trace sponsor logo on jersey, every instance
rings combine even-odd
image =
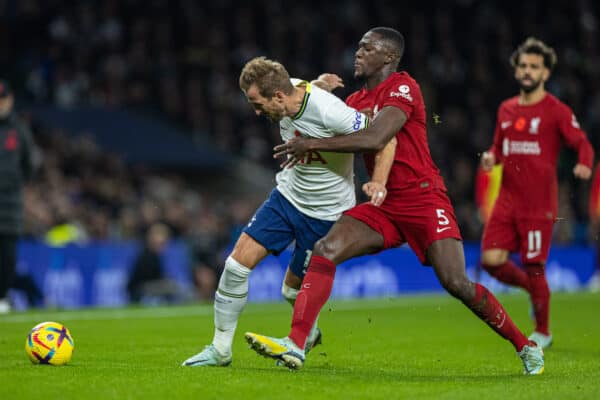
[[[322,164],[328,164],[328,163],[319,151],[313,150],[315,151],[308,151],[305,156],[301,159],[299,160],[299,164],[304,164],[308,165],[313,163],[314,162],[319,162]],[[297,138],[303,136],[301,132],[297,130],[295,130],[294,134]],[[360,116],[360,113],[356,113],[359,114]]]
[[[353,126],[354,131],[356,131],[360,130],[362,126],[363,116],[360,112],[356,111],[355,114],[355,118]]]
[[[503,144],[503,155],[507,156],[510,154],[533,155],[541,155],[541,148],[538,141],[511,141],[508,139],[504,139]]]
[[[535,117],[530,120],[530,124],[529,133],[532,134],[538,134],[539,124],[540,126],[541,118],[539,117]]]
[[[398,87],[398,92],[390,92],[390,97],[401,97],[411,102],[414,100],[410,94],[410,87],[407,85],[403,84]]]

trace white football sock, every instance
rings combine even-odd
[[[251,270],[239,263],[230,256],[226,259],[224,270],[221,276],[217,290],[215,294],[214,307],[214,317],[215,329],[214,338],[212,343],[220,354],[225,355],[230,355],[234,336],[239,316],[246,304],[248,293],[248,278]]]
[[[299,290],[287,286],[285,282],[283,282],[281,291],[282,295],[293,307],[295,303]],[[314,324],[312,327],[307,339],[307,342],[311,342],[316,339],[318,324],[318,314]]]

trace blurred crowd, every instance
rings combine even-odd
[[[48,244],[59,246],[69,243],[83,244],[94,241],[137,240],[142,242],[148,237],[146,246],[152,247],[151,232],[160,226],[168,238],[185,241],[190,251],[191,278],[198,286],[200,296],[205,299],[212,296],[227,248],[237,236],[257,205],[236,197],[216,196],[206,187],[185,179],[176,173],[161,172],[138,166],[128,166],[116,155],[101,151],[91,135],[68,136],[60,130],[48,129],[31,122],[37,147],[35,174],[24,190],[25,205],[24,234],[26,238],[45,240]]]
[[[84,104],[104,105],[160,115],[188,131],[192,137],[209,137],[215,146],[275,170],[278,164],[271,159],[271,147],[280,140],[276,127],[256,118],[237,87],[237,77],[245,61],[260,54],[284,62],[292,76],[310,79],[325,71],[339,73],[347,84],[337,95],[344,96],[357,87],[352,77],[353,58],[357,43],[367,29],[383,25],[396,27],[408,40],[402,66],[421,83],[430,118],[429,139],[432,155],[446,179],[464,237],[468,240],[480,240],[481,228],[474,200],[474,180],[480,153],[491,144],[496,110],[502,99],[518,93],[507,58],[518,44],[533,34],[558,50],[558,66],[547,88],[572,107],[596,149],[600,148],[600,20],[599,4],[591,0],[559,1],[517,1],[469,0],[406,2],[382,0],[360,1],[344,0],[291,2],[268,0],[202,2],[191,0],[86,0],[75,2],[56,0],[0,1],[0,58],[24,103],[52,103],[65,109]],[[43,152],[44,168],[27,192],[28,233],[35,236],[45,235],[51,226],[73,220],[82,238],[136,238],[153,222],[164,221],[176,236],[190,237],[192,241],[227,242],[235,228],[251,214],[255,205],[205,194],[177,176],[151,173],[126,166],[118,158],[101,152],[87,136],[75,140],[40,127],[37,133]],[[556,241],[567,243],[585,240],[589,184],[575,182],[570,172],[576,158],[566,151],[560,162],[560,215],[566,222],[557,225]]]

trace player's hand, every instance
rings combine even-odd
[[[592,174],[592,169],[582,164],[577,163],[579,164],[576,164],[573,170],[573,173],[575,177],[580,179],[587,180],[591,178]]]
[[[335,74],[329,73],[325,73],[318,76],[317,82],[325,84],[323,85],[317,83],[317,85],[327,91],[331,92],[337,88],[345,86],[341,77]]]
[[[375,206],[380,206],[384,201],[387,195],[387,190],[383,184],[371,181],[363,184],[362,189],[365,194],[370,197],[370,202]]]
[[[305,155],[308,151],[308,147],[309,139],[300,137],[296,137],[291,139],[285,143],[275,146],[273,150],[275,152],[273,156],[274,158],[285,157],[285,159],[281,165],[280,163],[280,168],[291,168],[296,165],[299,161],[303,159]]]
[[[481,165],[484,171],[488,172],[492,170],[496,162],[496,158],[494,153],[490,152],[483,152],[481,156]]]

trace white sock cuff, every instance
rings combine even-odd
[[[243,265],[230,256],[226,259],[224,269],[226,269],[239,276],[248,276],[252,270],[249,268]]]
[[[294,288],[289,287],[284,281],[282,284],[281,293],[284,298],[288,301],[292,302],[296,300],[299,290]]]
[[[248,283],[251,270],[238,262],[231,257],[228,257],[225,263],[225,266],[219,282],[216,296],[223,296],[233,298],[246,298],[248,291]]]

